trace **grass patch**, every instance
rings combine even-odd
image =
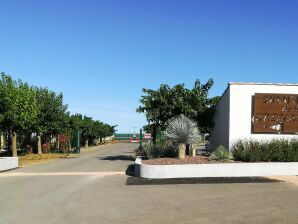
[[[44,163],[50,161],[50,160],[59,159],[63,158],[76,157],[76,155],[62,154],[55,153],[52,153],[48,154],[40,154],[42,155],[36,154],[28,154],[21,156],[19,156],[19,166],[21,167],[25,167],[40,163]]]

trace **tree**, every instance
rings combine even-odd
[[[157,131],[159,127],[164,127],[167,120],[172,117],[173,106],[170,101],[172,101],[171,90],[169,86],[167,85],[161,84],[159,89],[157,90],[153,90],[144,88],[143,91],[146,95],[145,95],[141,97],[140,102],[143,105],[138,108],[137,107],[137,112],[141,113],[145,113],[148,122],[151,127],[153,143],[155,144],[156,143],[156,139]]]
[[[85,143],[85,147],[88,148],[89,144],[89,139],[93,137],[93,129],[92,131],[93,126],[93,122],[94,122],[92,118],[93,117],[83,116],[82,125],[82,139]]]
[[[110,136],[114,134],[115,130],[115,127],[118,125],[114,126],[111,126],[100,121],[95,121],[90,117],[84,116],[80,114],[70,115],[70,119],[69,123],[71,128],[80,129],[81,133],[82,139],[85,145],[85,147],[88,147],[90,141],[100,138],[100,143],[102,143],[102,139],[108,136]]]
[[[216,100],[215,98],[208,99],[208,94],[210,89],[214,83],[212,79],[209,79],[206,84],[201,84],[199,80],[196,80],[194,86],[191,90],[185,88],[184,84],[178,84],[171,88],[167,85],[161,84],[159,89],[155,90],[149,89],[142,89],[145,95],[141,96],[140,102],[142,105],[137,108],[137,112],[141,113],[145,113],[146,118],[149,124],[150,128],[148,127],[152,132],[153,143],[156,144],[156,137],[158,129],[165,130],[167,125],[167,121],[173,117],[178,115],[183,114],[193,119],[198,123],[202,130],[206,130],[212,126],[212,117],[213,107]],[[203,116],[209,120],[207,121],[201,118]]]
[[[19,131],[24,131],[32,128],[37,117],[38,110],[36,100],[36,94],[34,90],[28,84],[21,81],[22,80],[15,81],[8,75],[1,73],[0,88],[0,122],[2,131],[6,131],[10,134],[12,144],[11,148],[13,156],[17,156],[17,145],[16,147],[17,133]]]
[[[11,76],[1,73],[0,82],[0,131],[7,133],[10,137],[9,145],[13,153],[13,156],[17,156],[17,149],[16,142],[17,134],[25,134],[31,137],[32,133],[36,133],[37,137],[37,143],[38,153],[42,153],[41,146],[41,137],[45,138],[53,135],[62,134],[69,137],[72,129],[80,129],[82,138],[85,142],[86,146],[88,146],[88,140],[92,140],[96,138],[112,135],[115,131],[115,126],[110,126],[99,121],[95,121],[90,117],[84,116],[80,114],[71,115],[67,110],[67,105],[63,105],[63,94],[58,94],[45,88],[29,86],[28,84],[19,80],[17,81],[13,80]],[[57,142],[59,147],[59,136]]]
[[[56,94],[55,92],[51,91],[46,88],[39,88],[35,87],[37,106],[38,110],[37,117],[35,124],[34,130],[37,134],[37,142],[38,154],[42,154],[41,143],[41,135],[51,134],[60,132],[65,126],[64,124],[67,114],[67,105],[63,104],[63,94]]]
[[[83,115],[76,113],[78,114],[71,115],[69,118],[69,127],[73,129],[82,129],[83,125]]]
[[[213,79],[209,79],[206,84],[201,84],[199,80],[196,80],[193,88],[190,92],[189,97],[186,101],[193,107],[193,111],[190,115],[189,113],[188,116],[198,122],[198,128],[199,126],[201,132],[205,133],[206,132],[210,132],[214,125],[213,120],[213,116],[215,112],[215,108],[217,104],[220,100],[220,96],[217,96],[210,98],[208,96],[210,90],[214,84],[214,83]]]
[[[95,137],[100,139],[100,144],[102,144],[102,139],[108,136],[112,136],[114,134],[115,130],[115,127],[118,125],[114,126],[111,126],[102,122],[98,121],[95,121],[94,124],[94,135]]]
[[[100,143],[102,143],[102,139],[106,137],[111,136],[115,133],[115,127],[118,125],[112,126],[111,126],[107,124],[103,124],[101,132],[99,134],[100,139]]]

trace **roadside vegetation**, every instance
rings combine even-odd
[[[157,90],[148,89],[144,88],[143,90],[144,94],[140,100],[141,105],[137,108],[137,112],[144,113],[148,122],[148,125],[144,127],[144,131],[152,133],[153,142],[155,145],[157,141],[156,137],[158,133],[165,131],[169,121],[172,118],[181,115],[188,117],[196,123],[201,133],[210,132],[214,125],[212,120],[216,105],[219,101],[221,97],[209,97],[209,92],[214,83],[213,79],[209,79],[205,84],[201,84],[200,80],[196,80],[192,89],[186,88],[184,84],[179,84],[172,87],[162,83]]]
[[[216,105],[219,101],[221,97],[209,97],[209,92],[214,83],[212,79],[208,79],[207,83],[203,84],[198,80],[196,80],[192,89],[187,89],[184,84],[179,84],[172,87],[165,84],[161,84],[158,90],[147,89],[143,89],[144,94],[140,100],[141,106],[137,107],[137,112],[144,113],[149,124],[144,127],[144,131],[151,133],[152,137],[152,142],[145,144],[142,148],[137,151],[137,155],[143,155],[149,158],[164,158],[166,157],[173,158],[177,157],[182,160],[186,159],[186,155],[195,154],[196,146],[202,142],[202,133],[210,132],[214,125],[212,121]],[[158,135],[164,137],[160,139],[156,139]]]
[[[25,167],[40,163],[48,162],[48,161],[56,159],[60,159],[69,158],[70,155],[68,154],[57,153],[43,154],[33,154],[29,153],[31,154],[25,154],[19,157],[19,166],[21,167]],[[73,158],[76,155],[72,155]]]
[[[102,143],[105,137],[113,135],[116,126],[113,126],[80,114],[70,114],[68,107],[63,101],[63,97],[62,92],[58,94],[46,88],[41,87],[31,86],[27,83],[20,80],[15,80],[9,75],[1,72],[0,85],[0,118],[1,146],[5,148],[8,153],[14,156],[18,154],[17,149],[21,149],[22,153],[29,153],[34,152],[39,154],[48,153],[52,151],[63,152],[70,150],[71,148],[72,137],[75,130],[79,130],[81,134],[80,143],[86,147],[90,144],[98,144]]]
[[[241,140],[235,143],[232,149],[233,156],[235,160],[250,162],[266,161],[267,162],[271,161],[286,162],[298,162],[298,139],[276,139],[269,141],[245,140]]]
[[[224,146],[221,145],[219,146],[214,150],[212,152],[209,158],[209,160],[224,161],[228,161],[233,160],[233,157],[229,152]]]

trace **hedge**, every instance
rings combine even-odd
[[[298,162],[298,139],[289,139],[291,140],[283,139],[276,139],[269,141],[247,140],[241,140],[235,143],[232,147],[232,153],[235,160],[242,161],[250,162],[265,161],[292,162]]]

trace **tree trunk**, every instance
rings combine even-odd
[[[12,132],[12,155],[13,157],[17,157],[17,136],[16,132]]]
[[[39,134],[35,137],[37,137],[37,146],[38,154],[42,154],[41,138],[41,135]]]
[[[60,148],[59,135],[57,137],[57,149],[55,150],[59,150]]]
[[[3,149],[4,147],[4,136],[2,132],[1,135],[1,143],[0,148]]]
[[[100,136],[100,144],[102,144],[102,136]]]
[[[196,144],[191,144],[190,146],[190,150],[192,154],[192,157],[196,157],[196,147],[197,149]]]
[[[182,143],[180,143],[178,147],[179,147],[179,151],[178,154],[179,152],[178,158],[181,159],[185,159],[185,153],[186,145]]]
[[[157,132],[157,128],[156,124],[153,124],[152,129],[152,140],[154,145],[156,145],[156,144],[157,140],[156,142]]]
[[[12,135],[11,131],[8,131],[7,138],[6,137],[7,141],[6,148],[10,150],[11,152],[12,150]]]
[[[88,148],[88,140],[85,140],[85,148]]]

